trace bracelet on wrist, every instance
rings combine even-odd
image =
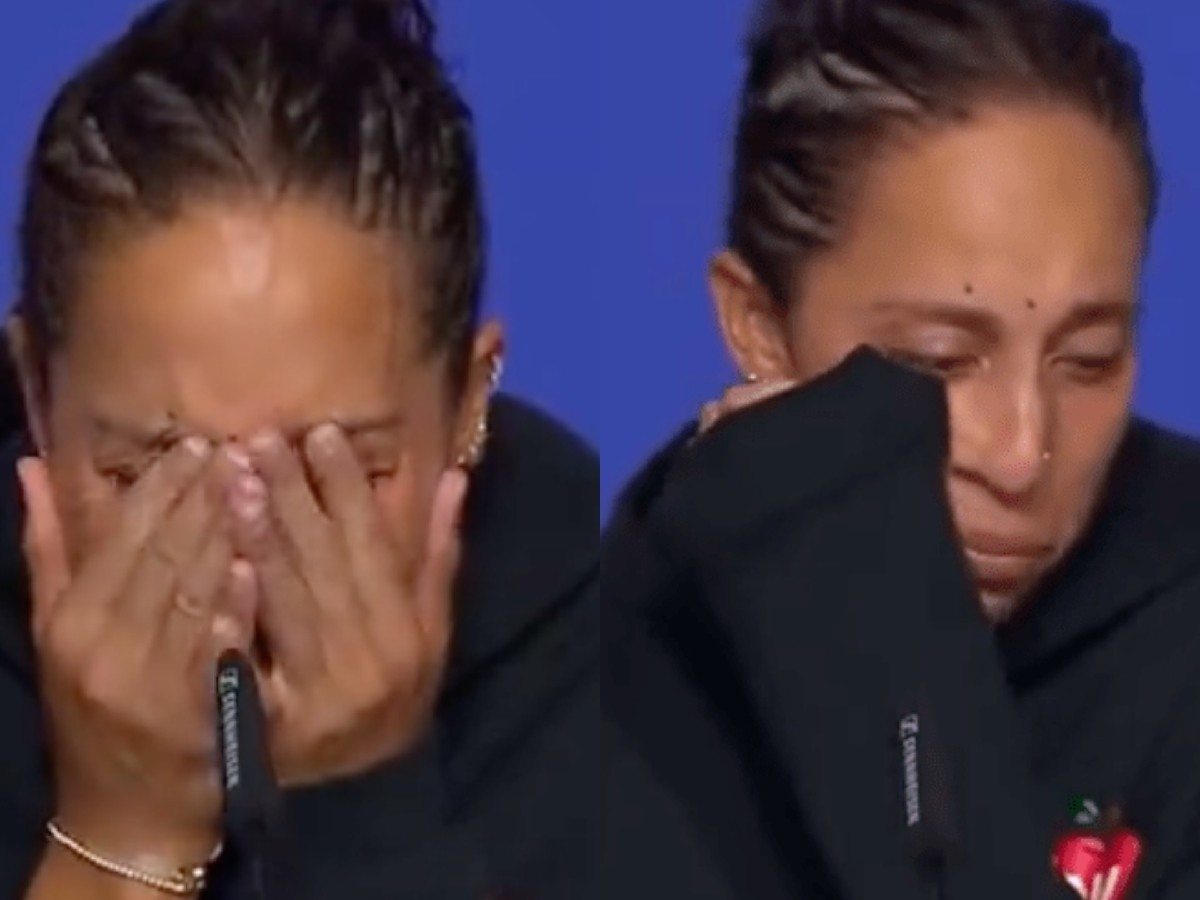
[[[115,860],[110,859],[84,845],[52,820],[47,823],[47,832],[52,841],[91,866],[110,875],[124,879],[172,896],[196,897],[206,888],[209,868],[220,856],[223,846],[219,844],[207,861],[201,865],[183,867],[171,873],[158,873],[148,872]]]

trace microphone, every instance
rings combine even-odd
[[[897,734],[900,752],[903,817],[911,851],[918,865],[939,886],[940,872],[958,844],[959,831],[952,786],[952,775],[945,747],[939,740],[933,716],[925,704],[914,704],[899,720]]]
[[[258,897],[266,898],[266,858],[277,829],[281,801],[278,785],[271,764],[266,736],[265,717],[253,668],[248,658],[240,651],[228,650],[218,660],[215,686],[217,713],[217,726],[223,801],[223,828],[228,840],[248,856],[252,868]]]

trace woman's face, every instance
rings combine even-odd
[[[340,215],[316,203],[289,202],[274,205],[194,204],[172,223],[125,235],[93,251],[73,304],[68,337],[53,359],[50,407],[35,425],[44,437],[69,549],[76,560],[106,530],[121,495],[177,435],[200,434],[215,441],[246,440],[262,429],[277,429],[294,438],[327,421],[343,424],[410,565],[423,544],[425,525],[438,477],[464,448],[486,400],[486,378],[479,378],[484,355],[499,348],[495,329],[481,331],[466,400],[451,396],[443,359],[424,351],[423,288],[409,256],[393,241],[352,228]]]
[[[862,184],[844,241],[806,265],[778,340],[751,341],[762,359],[747,359],[743,343],[740,361],[766,375],[783,366],[804,381],[832,368],[858,345],[871,344],[943,376],[948,385],[952,440],[948,485],[952,509],[988,616],[1003,621],[1075,543],[1088,523],[1129,416],[1134,379],[1136,302],[1144,243],[1144,204],[1135,167],[1120,142],[1084,115],[1065,109],[1021,107],[987,110],[971,123],[914,138],[874,165]]]

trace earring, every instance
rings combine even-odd
[[[490,435],[486,411],[477,424],[474,436],[469,446],[458,458],[456,462],[458,467],[469,471],[478,467],[482,462],[485,455],[487,443]]]
[[[469,447],[458,457],[456,464],[461,468],[468,470],[478,467],[483,460],[490,435],[488,420],[488,412],[485,410],[476,426],[475,433]],[[504,357],[498,353],[491,357],[488,379],[490,393],[495,393],[500,385],[504,371]]]
[[[750,372],[745,375],[745,379],[746,383],[751,384],[757,384],[760,380],[760,376],[756,373]]]
[[[498,389],[504,373],[505,363],[504,358],[501,354],[497,354],[492,357],[490,366],[489,381],[490,388],[493,393]]]

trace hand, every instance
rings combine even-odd
[[[727,390],[721,399],[705,404],[700,413],[698,435],[704,434],[711,430],[719,421],[740,410],[762,402],[797,387],[798,381],[779,379],[737,385]]]
[[[213,712],[209,679],[213,664],[212,613],[227,585],[232,550],[210,482],[213,476],[206,443],[188,440],[171,449],[122,499],[118,518],[100,547],[71,574],[45,462],[24,458],[18,467],[27,507],[25,549],[32,580],[34,636],[50,729],[59,825],[90,848],[125,863],[163,872],[204,862],[219,840],[220,796],[214,759]]]
[[[357,774],[406,752],[419,740],[433,715],[451,633],[451,593],[459,555],[458,518],[466,487],[466,474],[457,471],[444,474],[434,501],[424,559],[416,576],[405,577],[398,551],[378,509],[371,487],[348,441],[336,426],[325,426],[307,437],[302,454],[292,450],[277,433],[254,440],[233,500],[235,547],[255,567],[260,593],[260,625],[269,653],[268,669],[260,674],[274,764],[284,785],[310,784]],[[310,488],[306,468],[316,486]]]

